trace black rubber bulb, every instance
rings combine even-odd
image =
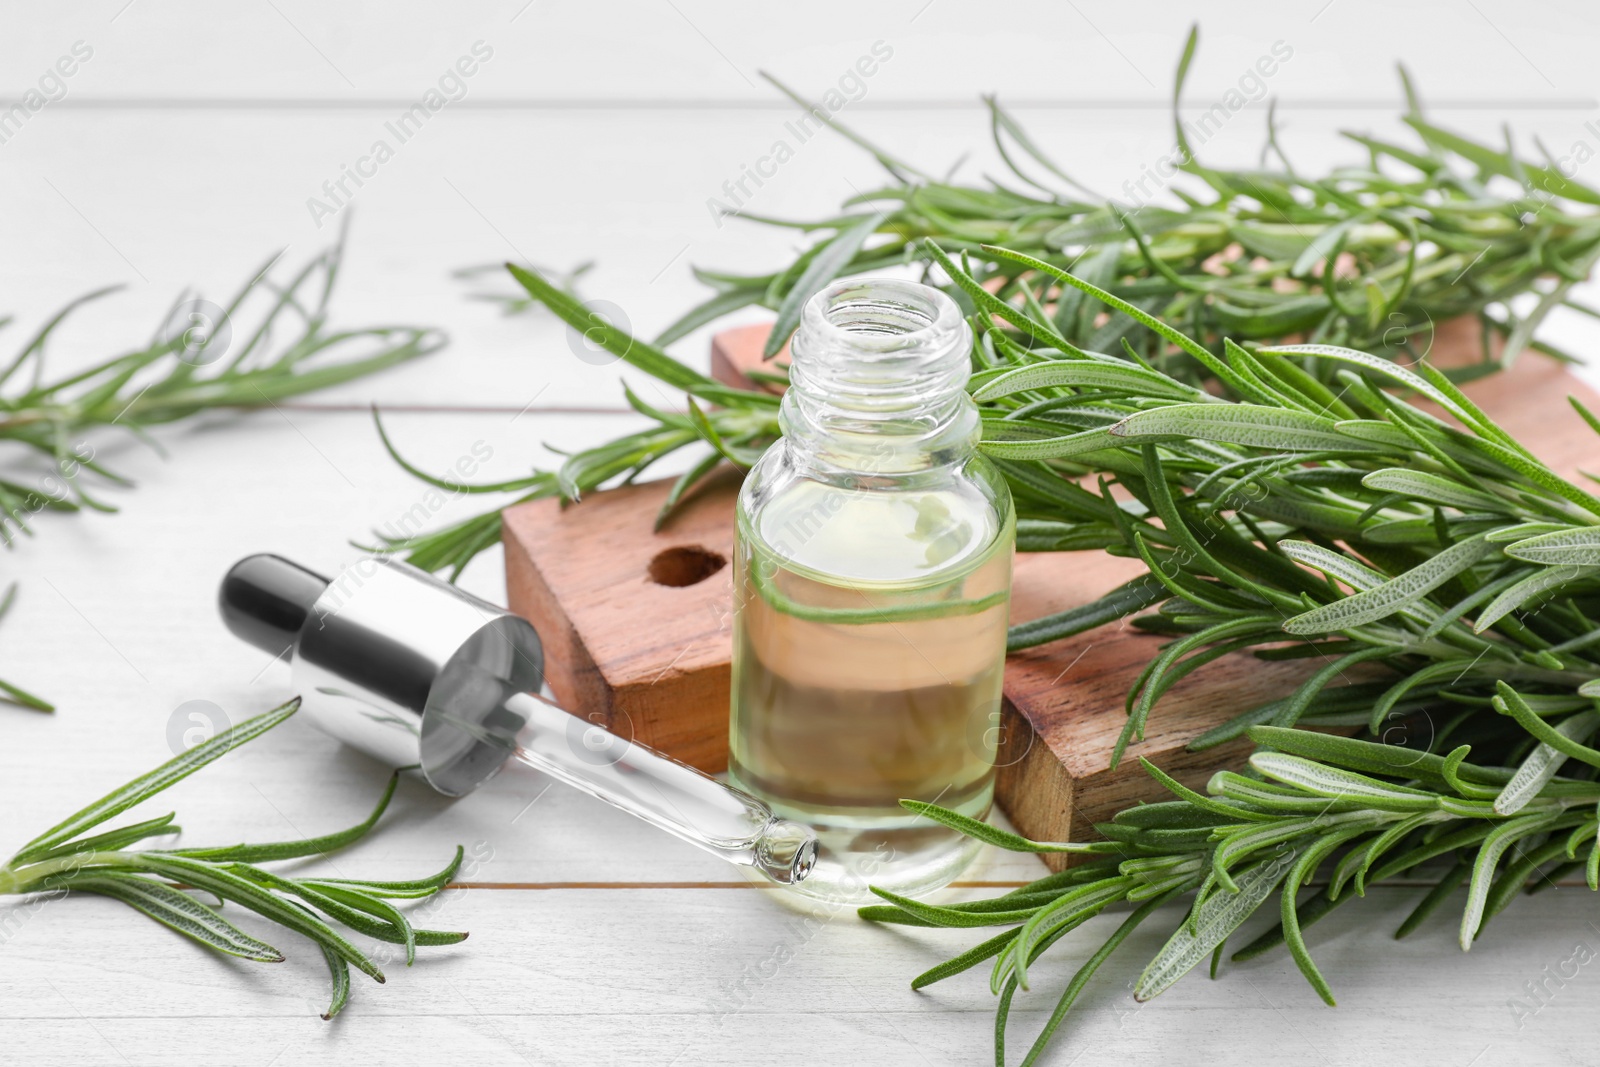
[[[280,655],[294,644],[307,617],[329,583],[328,579],[282,557],[270,554],[256,554],[241,559],[228,572],[220,585],[218,603],[225,626],[236,636],[272,655]]]

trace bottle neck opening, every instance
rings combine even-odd
[[[971,330],[953,301],[937,289],[907,281],[873,279],[833,284],[808,301],[791,348],[790,384],[781,409],[782,428],[798,460],[816,469],[861,476],[896,476],[963,461],[971,454],[978,436],[977,412],[964,389],[970,374]]]

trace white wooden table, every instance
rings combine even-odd
[[[757,77],[761,69],[819,96],[882,42],[890,49],[841,116],[900,154],[940,171],[971,149],[964,174],[997,173],[977,93],[996,90],[1083,181],[1114,194],[1171,146],[1164,102],[1188,13],[1180,3],[814,3],[778,16],[739,3],[657,0],[594,7],[525,0],[375,6],[278,0],[222,7],[195,0],[104,0],[0,15],[0,95],[16,100],[80,42],[92,52],[0,146],[8,346],[73,295],[109,282],[128,286],[63,329],[51,357],[66,368],[139,342],[186,285],[219,297],[280,246],[300,261],[331,239],[341,218],[317,227],[306,202],[362,155],[463,56],[481,59],[447,105],[353,191],[354,230],[335,312],[339,323],[423,322],[449,330],[450,349],[390,373],[259,413],[209,416],[158,434],[170,457],[109,434],[94,444],[140,486],[110,493],[120,515],[50,516],[3,563],[23,595],[0,632],[3,675],[58,702],[54,716],[0,708],[0,833],[14,843],[169,754],[169,726],[186,701],[212,701],[237,720],[288,696],[286,671],[223,632],[212,605],[216,580],[239,555],[270,549],[330,570],[356,556],[346,542],[413,509],[424,490],[383,456],[366,410],[375,401],[414,461],[441,471],[480,442],[493,450],[482,476],[501,478],[551,460],[540,445],[587,446],[635,425],[621,404],[618,368],[579,361],[549,316],[500,317],[448,276],[456,267],[516,257],[562,269],[595,258],[585,294],[614,301],[648,335],[699,296],[689,265],[770,269],[794,243],[789,232],[714,219],[706,203],[757,164],[772,174],[746,200],[751,212],[815,217],[878,180],[872,161],[834,136],[806,141],[780,166],[762,163],[797,112]],[[960,934],[867,927],[846,913],[809,920],[696,851],[532,775],[510,775],[454,804],[408,782],[381,832],[324,865],[347,875],[406,877],[439,868],[458,842],[469,848],[462,883],[430,907],[430,925],[471,929],[471,940],[359,985],[343,1017],[324,1024],[325,967],[310,946],[282,936],[290,961],[269,967],[223,959],[105,900],[71,899],[0,913],[0,1062],[24,1064],[517,1064],[984,1063],[992,1057],[992,999],[979,973],[916,995],[908,977],[976,940]],[[1342,1003],[1325,1009],[1282,955],[1188,979],[1152,1005],[1135,1006],[1128,985],[1161,936],[1156,922],[1103,971],[1047,1060],[1059,1064],[1266,1062],[1593,1063],[1600,969],[1551,979],[1577,945],[1600,949],[1600,906],[1587,891],[1564,887],[1512,908],[1466,958],[1442,916],[1407,943],[1388,938],[1416,889],[1384,887],[1315,928],[1310,940]],[[1306,167],[1349,156],[1331,137],[1342,126],[1394,132],[1393,59],[1404,57],[1442,121],[1487,136],[1507,119],[1561,155],[1598,148],[1595,13],[1582,5],[1474,0],[1395,7],[1348,0],[1212,5],[1188,100],[1215,101],[1279,40],[1294,51],[1272,76],[1291,153]],[[383,770],[294,721],[171,792],[190,842],[279,839],[352,823],[381,789]],[[1065,978],[1116,920],[1107,915],[1051,956],[1012,1017],[1013,1061],[1046,1017]],[[1254,158],[1265,108],[1253,103],[1205,147],[1218,158]],[[969,880],[1010,886],[1040,874],[1032,860],[987,856]],[[488,598],[503,596],[497,550],[470,569],[464,584]],[[1552,337],[1592,353],[1600,331],[1578,319],[1552,322]],[[1519,1022],[1508,1002],[1545,987],[1538,1013]],[[684,358],[704,360],[704,332],[677,346]],[[474,502],[450,501],[437,520],[467,515]]]

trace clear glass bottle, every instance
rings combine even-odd
[[[791,348],[790,383],[780,408],[784,438],[766,452],[745,481],[738,503],[730,773],[733,781],[785,817],[809,824],[819,833],[819,861],[800,891],[842,901],[867,899],[869,883],[905,894],[925,893],[952,881],[976,854],[978,844],[898,805],[903,798],[931,801],[981,819],[991,806],[1015,525],[1009,492],[997,470],[976,451],[980,418],[964,387],[970,373],[971,331],[954,302],[934,288],[895,279],[835,283],[808,302]]]

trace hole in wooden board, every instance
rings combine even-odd
[[[648,565],[648,579],[657,584],[673,587],[687,587],[705,580],[726,566],[726,559],[720,554],[698,545],[687,545],[668,548],[656,554]]]

